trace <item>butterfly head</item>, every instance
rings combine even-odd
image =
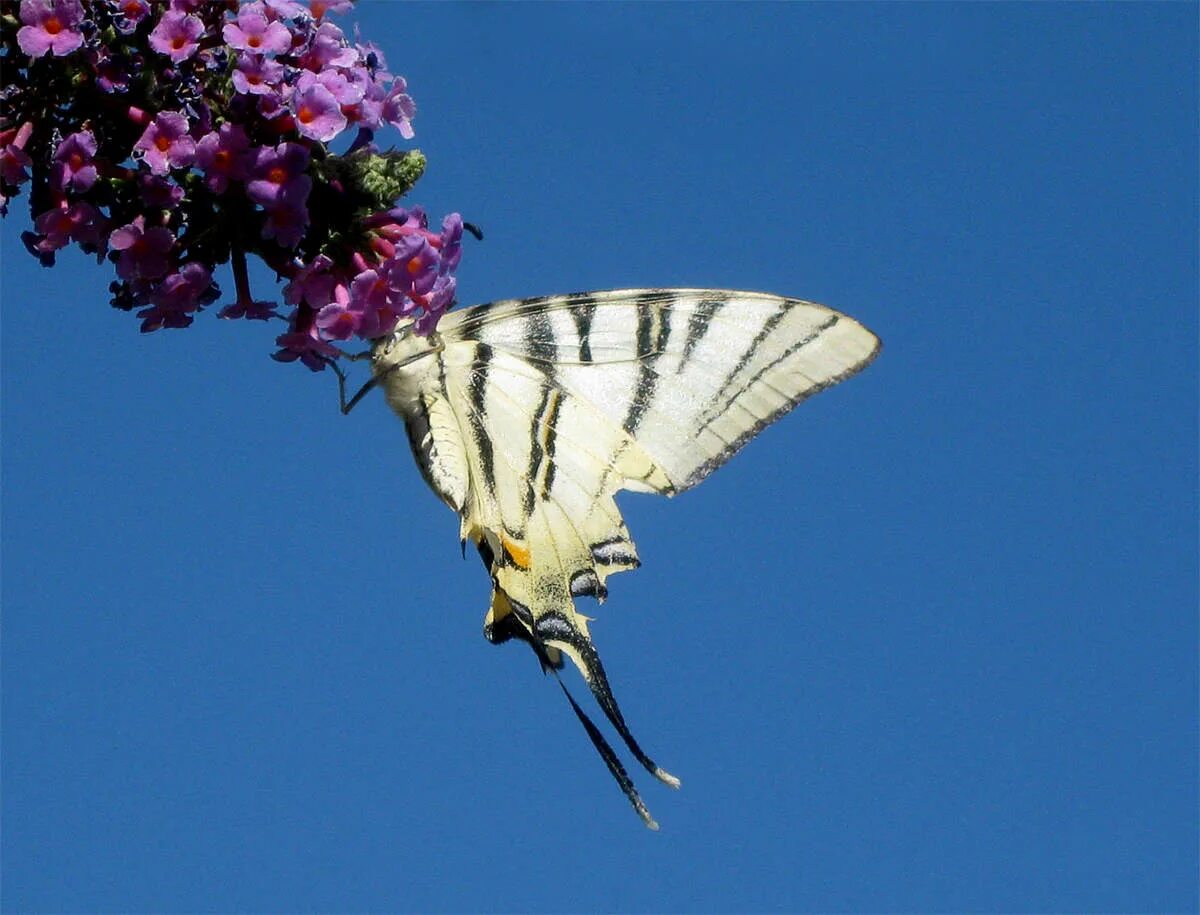
[[[412,319],[404,319],[398,324],[391,334],[376,340],[372,350],[372,366],[374,374],[378,377],[395,371],[441,351],[444,347],[442,339],[436,332],[426,336],[415,332]]]

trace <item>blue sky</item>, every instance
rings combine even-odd
[[[480,635],[490,586],[475,558],[459,559],[456,521],[419,480],[400,426],[378,396],[342,418],[331,379],[270,361],[274,329],[201,318],[191,330],[139,336],[134,318],[106,307],[108,272],[77,256],[43,271],[20,248],[21,206],[3,224],[3,905],[6,911],[1188,911],[1197,903],[1197,11],[1195,5],[367,5],[353,16],[409,79],[430,169],[412,197],[437,214],[458,209],[487,232],[459,269],[462,302],[597,288],[680,285],[761,289],[822,301],[855,315],[884,338],[883,356],[862,375],[803,405],[697,490],[674,500],[622,498],[645,566],[615,580],[593,630],[634,733],[684,784],[676,794],[635,773],[662,832],[639,825],[556,690],[521,646],[490,647]]]

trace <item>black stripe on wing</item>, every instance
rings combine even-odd
[[[484,425],[488,387],[488,374],[493,355],[492,348],[484,343],[475,343],[474,365],[467,390],[467,395],[470,408],[467,412],[471,435],[478,451],[480,462],[480,470],[486,489],[494,499],[496,492],[496,484],[493,445],[487,430]]]
[[[772,331],[789,311],[786,300],[781,300],[776,309],[766,320],[732,369],[727,373],[721,386],[713,396],[711,402],[713,406],[717,404],[742,370],[751,362],[762,343],[770,336]],[[747,386],[742,386],[743,391]]]
[[[637,303],[636,355],[638,362],[638,381],[632,393],[628,410],[622,425],[626,432],[634,437],[646,412],[654,400],[659,376],[652,365],[665,350],[670,333],[670,309],[663,306],[662,294],[639,296]]]
[[[875,345],[869,354],[857,363],[849,366],[843,371],[813,384],[797,396],[790,397],[777,409],[768,415],[759,419],[725,447],[722,451],[698,466],[688,477],[683,488],[687,488],[697,484],[713,471],[721,466],[754,437],[767,426],[773,423],[806,399],[858,373],[871,363],[878,354],[881,345],[877,339]],[[780,362],[817,337],[837,321],[838,316],[834,314],[833,318],[817,329],[813,334],[794,344],[782,355],[755,375],[750,383],[756,383],[763,375]],[[705,426],[717,420],[736,400],[736,395],[726,403],[722,411],[706,421]]]
[[[594,297],[586,294],[579,294],[569,297],[571,303],[569,312],[575,325],[579,341],[579,361],[586,364],[592,361],[591,344],[590,338],[592,325],[597,305]]]
[[[712,320],[723,306],[728,302],[728,298],[719,298],[709,297],[700,300],[689,316],[685,340],[681,359],[676,371],[681,374],[687,366],[695,349],[703,339],[712,325]]]

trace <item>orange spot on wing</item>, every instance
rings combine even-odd
[[[514,563],[520,568],[526,570],[530,567],[531,558],[529,549],[515,542],[502,533],[500,536],[501,542],[505,550]]]

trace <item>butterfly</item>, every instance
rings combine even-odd
[[[680,782],[645,754],[624,720],[589,632],[589,618],[576,609],[576,598],[606,599],[608,576],[640,565],[637,552],[613,495],[620,489],[671,496],[695,486],[767,426],[803,400],[863,369],[879,351],[879,339],[854,319],[812,302],[759,293],[701,289],[633,289],[500,301],[449,312],[429,336],[421,336],[409,321],[375,342],[370,354],[372,381],[342,408],[345,413],[373,386],[382,386],[389,404],[404,421],[417,466],[432,489],[460,518],[460,540],[476,547],[493,582],[483,633],[494,644],[516,639],[529,645],[544,669],[557,675],[566,658],[578,669],[600,708],[635,759],[661,782],[676,788]],[[559,679],[563,692],[615,780],[647,826],[658,829],[616,752]]]

